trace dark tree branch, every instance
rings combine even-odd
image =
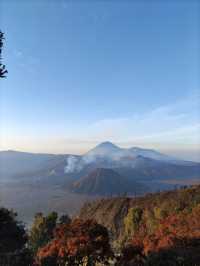
[[[0,78],[5,78],[7,73],[8,73],[8,72],[5,67],[6,66],[2,64],[2,53],[3,43],[4,37],[4,33],[0,31]]]

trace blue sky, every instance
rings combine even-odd
[[[198,133],[200,129],[199,98],[200,79],[199,74],[200,67],[199,62],[199,36],[200,4],[196,1],[171,1],[167,3],[156,1],[68,1],[63,0],[51,1],[40,0],[34,1],[6,1],[2,0],[0,6],[1,14],[0,25],[6,36],[6,40],[4,52],[4,60],[9,72],[8,78],[1,82],[1,149],[14,149],[38,152],[63,152],[82,153],[100,141],[110,140],[123,146],[138,146],[154,148],[196,159],[199,155],[200,138]]]

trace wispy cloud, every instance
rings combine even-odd
[[[39,63],[40,65],[40,59],[38,57],[34,56],[31,55],[26,53],[19,49],[17,49],[13,51],[13,55],[16,60],[18,67],[20,67],[24,71],[31,72],[31,73],[36,71],[38,68]]]
[[[183,143],[200,144],[200,138],[199,134],[200,130],[200,98],[198,92],[186,98],[168,105],[158,107],[146,113],[138,113],[128,117],[112,118],[104,119],[91,124],[82,133],[82,137],[86,139],[103,141],[108,139],[117,142],[126,142],[139,143],[137,142],[152,143],[160,142],[167,143]]]
[[[14,52],[14,56],[17,58],[19,58],[23,57],[23,52],[20,50],[15,50]]]
[[[136,113],[128,117],[110,118],[99,120],[84,126],[82,122],[81,126],[77,124],[73,127],[67,130],[67,124],[65,132],[67,135],[62,134],[59,136],[22,136],[8,136],[8,134],[2,134],[1,138],[0,149],[14,149],[38,152],[67,153],[78,154],[82,154],[93,147],[100,142],[108,140],[125,147],[138,146],[158,149],[161,151],[169,151],[168,153],[175,154],[182,158],[200,160],[200,98],[198,93],[194,94],[176,102],[164,106],[160,106],[148,112],[142,113]]]

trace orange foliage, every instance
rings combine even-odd
[[[185,265],[198,265],[200,258],[200,204],[199,204],[191,210],[185,210],[176,214],[172,214],[165,219],[161,220],[159,224],[157,229],[153,234],[149,235],[146,225],[142,224],[137,232],[131,242],[131,247],[129,246],[123,250],[121,259],[118,265],[122,266],[127,265],[144,265],[142,261],[144,257],[146,261],[153,263],[149,265],[172,265],[173,261],[174,265],[180,265],[175,263],[175,259],[179,258],[183,259]],[[139,260],[141,264],[138,261],[138,257],[141,260]],[[161,262],[166,264],[158,264]]]
[[[54,236],[53,240],[44,247],[39,250],[37,254],[37,260],[41,266],[43,261],[48,258],[54,258],[56,262],[61,264],[63,261],[63,264],[69,261],[75,265],[82,262],[86,258],[91,258],[95,261],[102,261],[107,259],[111,255],[111,251],[109,243],[109,238],[108,233],[106,228],[92,220],[83,221],[79,219],[76,219],[69,224],[61,224],[55,229]]]
[[[189,249],[198,242],[199,244],[200,238],[200,205],[198,205],[190,212],[181,212],[178,214],[174,214],[169,216],[161,221],[159,225],[157,230],[151,235],[147,235],[147,232],[145,230],[145,226],[141,227],[136,237],[133,237],[132,244],[135,248],[139,246],[143,248],[143,253],[148,254],[152,252],[158,252],[162,250],[166,250],[171,248],[176,249]],[[200,250],[200,244],[199,247]]]

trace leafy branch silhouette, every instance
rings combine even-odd
[[[3,42],[4,38],[5,40],[4,35],[4,34],[0,29],[0,78],[5,78],[7,73],[8,73],[4,64],[2,64],[2,56]]]

